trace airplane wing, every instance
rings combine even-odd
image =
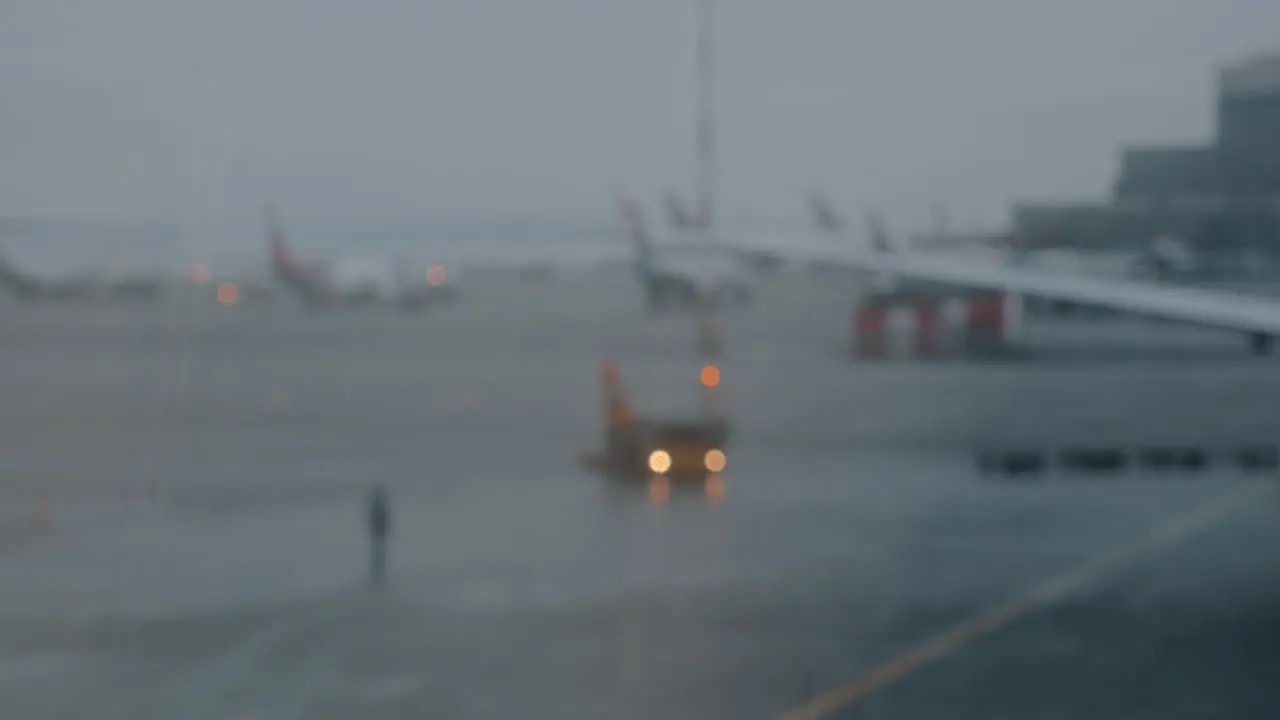
[[[886,253],[828,244],[800,243],[744,238],[734,242],[733,249],[740,252],[767,254],[808,263],[824,263],[867,272],[887,274],[908,280],[984,290],[1007,292],[1090,306],[1110,308],[1134,314],[1247,333],[1265,337],[1280,336],[1280,301],[1242,294],[1163,285],[1135,280],[1109,279],[1044,272],[961,260],[924,257],[914,253]]]

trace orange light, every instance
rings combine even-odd
[[[672,466],[672,457],[666,450],[658,449],[651,452],[648,459],[648,465],[651,471],[658,474],[663,474],[670,470]]]
[[[447,273],[444,267],[440,265],[431,265],[426,272],[426,280],[427,284],[433,287],[437,287],[443,285],[447,280]]]
[[[704,456],[704,465],[707,470],[713,473],[719,473],[723,471],[727,464],[727,457],[722,450],[713,448],[707,451]]]
[[[717,387],[720,383],[721,375],[720,370],[714,365],[707,365],[701,371],[700,376],[701,382],[704,387],[711,388]]]
[[[236,303],[239,298],[239,290],[238,286],[228,283],[224,283],[217,286],[216,294],[218,302],[224,305],[230,305]]]
[[[211,268],[206,264],[197,264],[190,270],[190,278],[192,283],[198,286],[202,286],[208,284],[212,278]]]

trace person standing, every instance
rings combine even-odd
[[[381,583],[385,577],[386,567],[387,541],[389,537],[391,521],[389,499],[386,490],[381,487],[375,487],[370,493],[367,510],[367,521],[370,544],[370,577],[376,583]]]

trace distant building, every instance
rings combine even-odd
[[[1248,250],[1280,257],[1280,52],[1251,58],[1221,69],[1218,85],[1216,137],[1207,145],[1174,147],[1133,146],[1123,149],[1110,203],[1064,204],[1022,203],[1013,207],[1013,241],[1028,245],[1067,245],[1091,247],[1129,247],[1148,243],[1160,235],[1174,235],[1192,244],[1201,254],[1214,255],[1227,250]]]

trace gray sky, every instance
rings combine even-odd
[[[95,215],[112,218],[247,219],[268,196],[294,217],[355,219],[476,216],[491,213],[579,218],[607,217],[620,190],[652,199],[665,185],[691,185],[692,0],[13,0],[0,13],[0,215]],[[805,189],[819,184],[844,208],[876,203],[899,224],[923,224],[932,200],[944,200],[959,225],[1002,222],[1013,197],[1095,197],[1108,192],[1120,143],[1202,140],[1212,133],[1212,90],[1217,65],[1279,43],[1280,2],[1262,0],[718,0],[722,211],[779,217],[801,212]]]

